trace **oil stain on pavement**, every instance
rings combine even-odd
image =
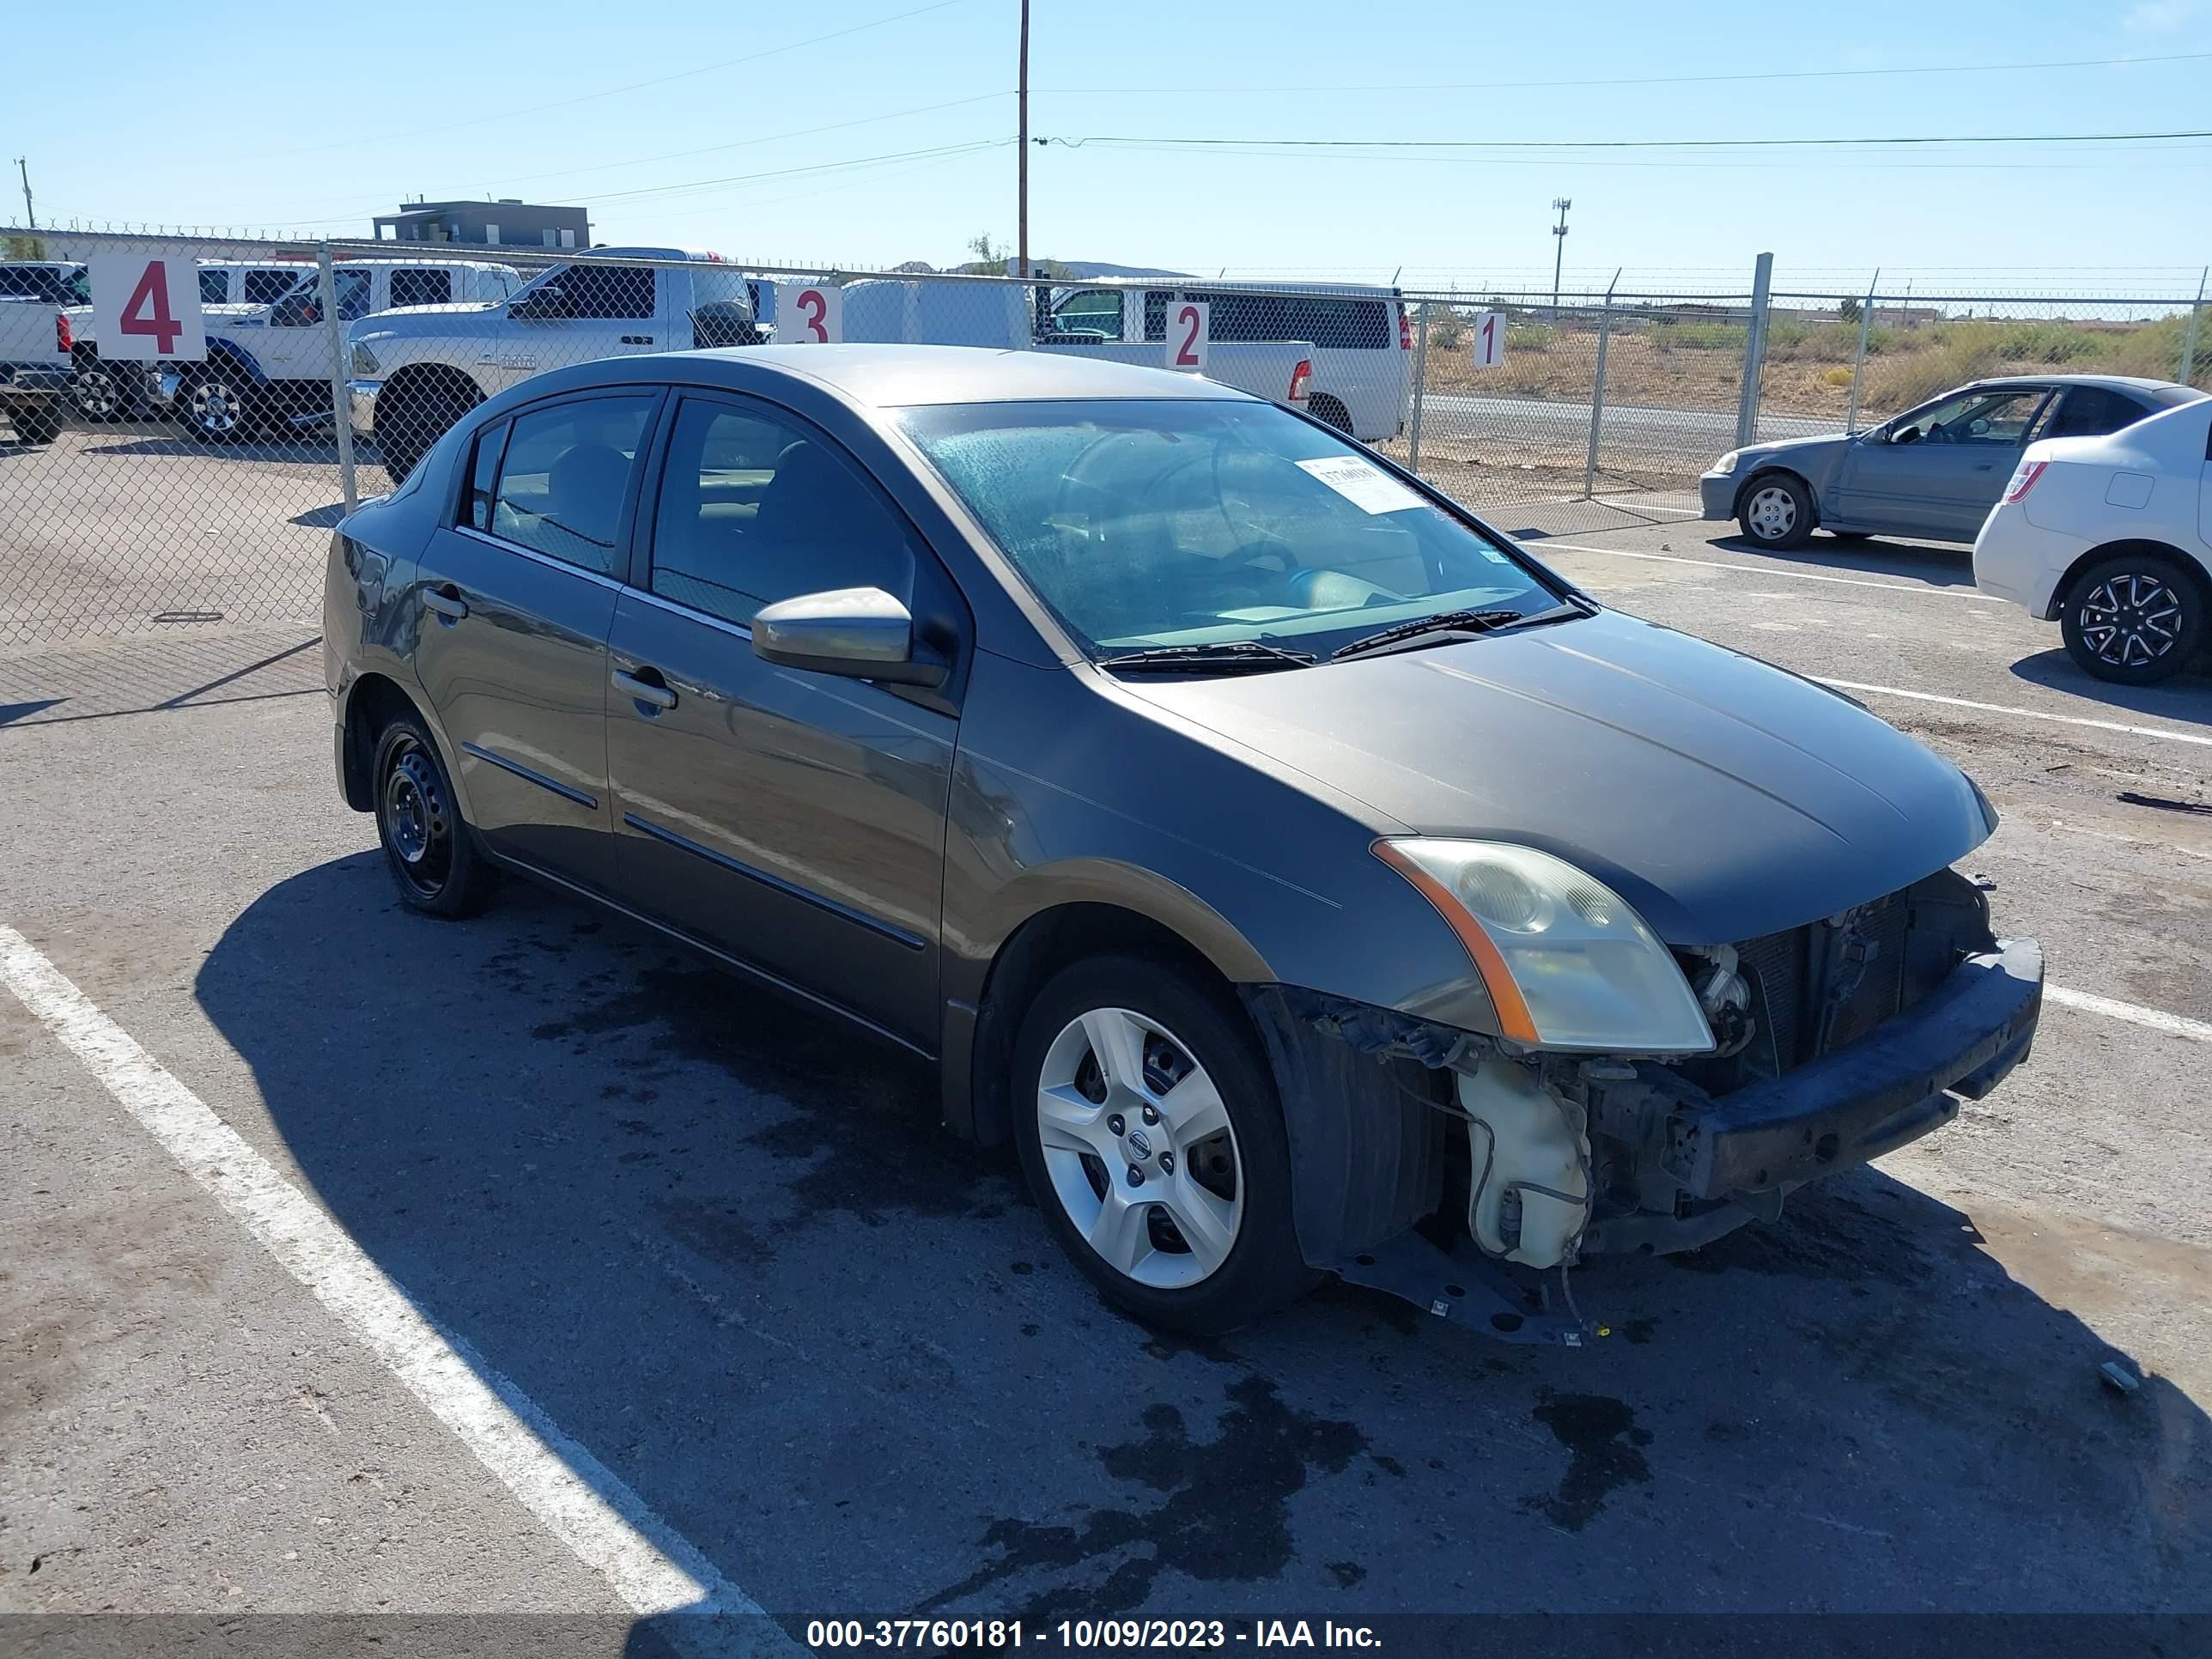
[[[1633,1409],[1620,1400],[1596,1395],[1547,1393],[1532,1413],[1571,1454],[1571,1464],[1554,1494],[1532,1505],[1555,1526],[1571,1532],[1578,1532],[1603,1510],[1607,1495],[1621,1486],[1649,1483],[1652,1476],[1643,1450],[1652,1440],[1649,1431],[1635,1426]]]
[[[1247,1375],[1225,1390],[1230,1406],[1211,1442],[1192,1442],[1179,1408],[1163,1402],[1144,1410],[1142,1439],[1100,1449],[1097,1457],[1111,1476],[1166,1495],[1149,1509],[1094,1509],[1076,1526],[1008,1517],[992,1522],[981,1541],[998,1557],[924,1603],[928,1609],[949,1607],[988,1587],[1034,1571],[1062,1577],[1025,1607],[1023,1617],[1042,1625],[1066,1617],[1120,1613],[1144,1606],[1158,1576],[1171,1570],[1199,1583],[1255,1582],[1278,1576],[1294,1559],[1288,1504],[1316,1470],[1340,1474],[1367,1442],[1356,1425],[1294,1410],[1282,1402],[1273,1381]],[[1120,1559],[1101,1583],[1066,1583],[1067,1571],[1117,1555]]]

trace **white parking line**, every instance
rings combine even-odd
[[[1599,504],[1621,511],[1634,513],[1664,513],[1692,519],[1702,517],[1701,509],[1674,507],[1652,502],[1611,498],[1595,498]]]
[[[2045,984],[2045,999],[2059,1005],[2133,1024],[2203,1042],[2212,1043],[2212,1024],[2059,986]]]
[[[371,1350],[517,1499],[641,1617],[676,1613],[744,1615],[748,1638],[769,1635],[762,1651],[795,1651],[760,1607],[507,1379],[491,1369],[459,1337],[441,1330],[338,1226],[12,928],[0,924],[0,981],[221,1205]],[[684,1619],[668,1628],[671,1639],[683,1642]]]
[[[2049,721],[2204,746],[2212,746],[2212,735],[2186,732],[1992,703],[1905,689],[1816,677],[1821,683],[1844,690],[1930,702],[2015,717]]]
[[[1540,555],[1548,548],[1559,548],[1631,559],[1745,572],[1752,574],[1866,587],[1933,596],[1951,597],[1991,606],[2004,603],[1974,590],[1847,577],[1687,556],[1571,543],[1551,538],[1534,538],[1530,549]]]

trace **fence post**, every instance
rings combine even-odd
[[[1757,258],[1747,336],[1743,379],[1738,413],[1735,445],[1739,447],[1756,442],[1756,428],[1768,326],[1773,254],[1763,252]]]
[[[1599,460],[1613,300],[1620,273],[1617,269],[1613,281],[1608,286],[1601,313],[1595,372],[1590,425],[1585,469],[1584,500],[1593,500]]]
[[[330,341],[331,357],[331,388],[342,494],[347,514],[352,513],[358,505],[356,473],[347,385],[350,368],[345,348],[345,332],[338,316],[329,243],[325,240],[317,244],[319,299]]]
[[[1860,326],[1852,371],[1846,428],[1847,434],[1856,433],[1862,399],[1862,380],[1863,366],[1869,349],[1879,272],[1877,267],[1862,306]]]
[[[1419,327],[1413,363],[1414,382],[1410,422],[1407,471],[1418,472],[1425,388],[1425,363],[1430,322],[1430,305],[1425,301],[1419,308]]]
[[[2200,315],[2203,309],[2207,276],[2212,275],[2212,266],[2200,273],[2200,286],[2186,325],[2178,380],[2182,386],[2192,385]]]

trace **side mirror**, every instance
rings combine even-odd
[[[572,308],[565,290],[557,284],[549,284],[510,302],[507,313],[513,320],[528,320],[562,319],[572,315]]]
[[[755,616],[750,625],[753,652],[762,660],[781,665],[843,677],[932,688],[943,684],[950,666],[925,647],[917,648],[911,615],[901,600],[877,587],[857,587],[799,595],[764,606]]]
[[[1887,441],[1893,444],[1909,444],[1918,441],[1922,434],[1918,425],[1910,424],[1899,428],[1888,434]]]

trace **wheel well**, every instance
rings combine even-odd
[[[1310,395],[1308,406],[1310,413],[1346,433],[1350,432],[1352,424],[1348,409],[1342,400],[1330,393],[1321,392]]]
[[[2150,556],[2174,567],[2179,574],[2194,586],[2204,605],[2212,608],[2212,580],[2198,562],[2172,544],[2146,538],[2127,538],[2106,544],[2093,549],[2078,557],[2054,586],[2043,619],[2057,620],[2068,597],[2085,571],[2111,558],[2132,554]]]
[[[1740,485],[1732,503],[1731,516],[1739,515],[1742,510],[1744,501],[1754,486],[1766,480],[1779,477],[1792,479],[1801,487],[1812,507],[1816,524],[1819,517],[1819,501],[1808,481],[1789,467],[1770,465],[1754,472]]]
[[[383,396],[388,398],[429,394],[439,391],[454,394],[466,408],[483,400],[482,390],[467,374],[450,365],[440,363],[407,364],[395,370],[386,382]]]
[[[378,738],[389,721],[398,715],[421,716],[412,700],[397,683],[378,673],[362,674],[354,685],[347,704],[344,779],[345,799],[355,810],[367,812],[374,805],[374,782],[369,775]]]
[[[978,1143],[992,1146],[1005,1142],[1011,1125],[1010,1069],[1022,1019],[1039,991],[1060,970],[1079,961],[1108,953],[1150,957],[1188,969],[1206,982],[1219,987],[1238,1007],[1229,981],[1206,956],[1170,928],[1141,914],[1108,904],[1080,902],[1042,911],[1024,922],[1001,945],[990,966],[980,1002],[972,1064],[973,1133]]]

